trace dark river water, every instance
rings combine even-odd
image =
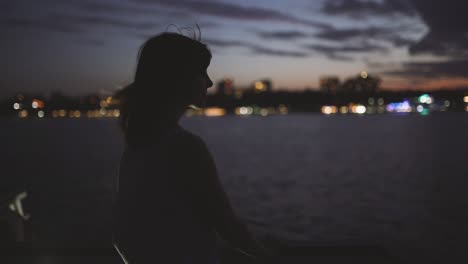
[[[404,259],[430,260],[439,263],[448,258],[457,258],[468,264],[468,115],[463,113],[449,113],[436,115],[327,116],[308,114],[260,117],[194,117],[183,119],[181,125],[202,137],[209,147],[216,161],[220,177],[235,209],[259,237],[269,235],[285,241],[305,240],[315,244],[371,244],[383,247],[393,254]],[[0,120],[1,150],[0,154],[2,190],[26,189],[29,195],[26,205],[32,215],[31,221],[35,240],[62,243],[81,241],[92,244],[107,243],[110,237],[111,205],[115,189],[118,164],[123,147],[122,139],[115,120],[76,119],[22,120]]]

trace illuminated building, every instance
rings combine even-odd
[[[381,82],[380,78],[369,75],[367,72],[361,72],[357,77],[348,79],[342,84],[339,90],[340,92],[349,93],[374,93],[378,91]]]
[[[233,95],[234,93],[233,79],[226,78],[217,83],[217,94],[224,95]]]
[[[322,77],[320,80],[320,90],[325,93],[330,94],[335,94],[337,91],[340,85],[340,81],[339,81],[338,77],[333,76],[329,76],[327,77]]]

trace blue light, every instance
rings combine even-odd
[[[411,107],[408,100],[405,100],[402,102],[391,103],[387,105],[386,110],[389,112],[399,112],[397,113],[411,112]]]

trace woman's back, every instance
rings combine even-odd
[[[115,241],[120,250],[130,262],[143,260],[154,261],[163,258],[168,260],[172,259],[174,263],[208,263],[213,262],[215,255],[215,234],[213,228],[204,219],[203,213],[196,209],[195,201],[187,181],[188,177],[195,177],[204,171],[192,171],[193,175],[186,175],[191,171],[186,168],[191,163],[190,158],[191,147],[195,145],[197,138],[178,126],[163,133],[155,139],[154,143],[139,147],[126,147],[122,158],[119,175],[119,183],[116,207],[116,216]]]

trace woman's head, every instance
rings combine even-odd
[[[137,67],[133,83],[117,93],[117,97],[121,100],[121,113],[120,122],[128,142],[135,138],[151,131],[151,127],[163,127],[169,122],[173,122],[175,114],[183,110],[189,105],[204,106],[206,90],[213,85],[207,73],[207,68],[211,59],[211,53],[206,45],[199,41],[177,33],[167,32],[155,36],[147,40],[143,45],[139,53]]]
[[[159,98],[165,102],[181,105],[196,104],[200,94],[206,93],[206,89],[213,85],[206,72],[211,59],[211,53],[205,44],[180,34],[174,33],[163,33],[147,40],[140,51],[134,82],[137,92],[147,97]],[[202,80],[206,80],[207,87],[200,88],[197,84]]]

